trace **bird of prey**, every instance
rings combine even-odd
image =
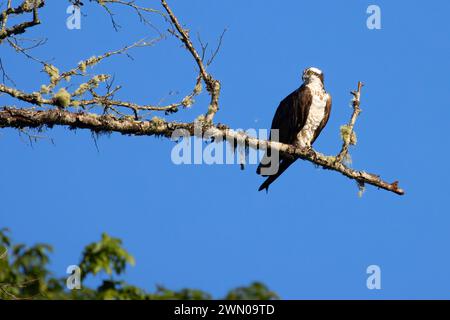
[[[331,95],[326,92],[324,85],[324,74],[319,68],[311,67],[304,70],[302,78],[303,84],[297,89],[280,102],[273,118],[271,128],[278,129],[278,142],[293,145],[300,148],[310,148],[321,132],[327,123],[330,115],[332,102]],[[280,155],[278,169],[272,175],[264,174],[263,169],[271,166],[270,159],[270,150],[268,149],[263,159],[257,169],[257,173],[267,178],[260,187],[259,191],[264,190],[268,191],[269,186],[292,164],[299,158],[297,157],[288,157]],[[275,140],[271,133],[270,140]]]

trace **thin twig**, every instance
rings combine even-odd
[[[352,141],[352,136],[354,133],[354,127],[357,119],[361,111],[360,106],[361,89],[364,86],[362,82],[358,82],[358,87],[356,91],[352,91],[351,94],[353,95],[352,104],[353,108],[353,112],[349,122],[347,126],[348,133],[346,139],[343,139],[343,144],[340,153],[336,157],[336,161],[341,162],[347,157],[348,153],[349,147]]]

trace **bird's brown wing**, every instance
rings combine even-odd
[[[291,165],[297,160],[297,157],[291,158],[281,158],[280,156],[280,161],[277,173],[268,177],[259,188],[258,191],[266,190],[267,192],[270,185]],[[325,113],[324,117],[316,131],[313,138],[312,143],[316,140],[322,130],[326,125],[329,119],[331,111],[332,102],[331,95],[328,95],[328,99],[325,108]],[[297,116],[296,120],[301,126],[298,127],[296,132],[299,132],[303,127],[306,121],[309,111],[309,105],[311,104],[311,100],[308,101],[303,101],[303,103],[308,103],[308,107],[301,107],[301,102],[296,110],[300,113],[292,116]],[[303,96],[303,99],[300,99],[299,101],[308,99],[308,95],[312,99],[311,95],[309,94]],[[292,134],[291,132],[289,137],[296,138]],[[290,143],[293,143],[292,139]],[[281,138],[281,132],[280,135]]]
[[[280,102],[272,121],[271,129],[279,129],[279,142],[288,144],[292,144],[295,142],[298,132],[302,129],[306,122],[312,100],[312,95],[310,90],[307,86],[303,85],[301,87],[293,92]],[[271,134],[271,140],[275,140],[273,138]]]
[[[307,86],[303,85],[293,92],[280,102],[272,121],[271,130],[278,130],[278,139],[270,133],[270,140],[288,144],[294,144],[296,141],[298,132],[302,129],[306,122],[312,101],[312,94],[310,90]],[[261,174],[261,169],[271,167],[271,162],[266,158],[270,157],[270,149],[267,151],[257,169],[257,174]],[[287,159],[279,158],[280,162]]]

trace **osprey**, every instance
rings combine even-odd
[[[273,118],[271,128],[278,129],[279,138],[279,142],[292,145],[302,148],[310,148],[321,132],[327,123],[330,115],[332,100],[330,95],[325,91],[324,84],[324,76],[322,71],[315,67],[311,67],[304,70],[302,78],[303,84],[297,89],[280,102]],[[269,186],[293,163],[299,158],[293,157],[280,156],[278,169],[273,175],[266,175],[262,174],[261,169],[270,167],[272,163],[266,158],[270,156],[269,148],[257,169],[257,174],[268,177],[260,187],[259,191],[266,189],[268,191]]]

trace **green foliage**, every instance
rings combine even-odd
[[[2,228],[1,230],[0,228],[0,246],[7,247],[9,247],[11,245],[11,241],[8,235],[6,234],[10,231],[6,228]]]
[[[47,267],[50,260],[49,256],[53,248],[47,244],[39,244],[29,247],[22,243],[14,244],[9,235],[9,230],[0,228],[0,299],[46,299],[105,300],[175,300],[179,299],[188,300],[202,300],[213,299],[210,294],[200,290],[186,288],[176,291],[168,289],[161,285],[157,286],[155,292],[150,293],[140,288],[114,278],[125,272],[127,265],[134,265],[134,259],[122,246],[122,241],[103,233],[99,242],[88,244],[83,251],[80,263],[82,279],[102,273],[109,275],[109,279],[102,281],[96,289],[83,286],[78,290],[66,290],[66,278],[55,278]],[[226,299],[278,299],[277,295],[261,283],[256,282],[247,287],[240,287],[232,290],[226,295]]]
[[[126,250],[122,248],[122,240],[108,236],[106,233],[103,233],[100,241],[89,245],[85,248],[80,266],[82,273],[82,278],[89,274],[95,275],[102,271],[106,272],[107,274],[111,276],[113,272],[119,275],[124,272],[127,264],[134,265],[135,263],[134,259]]]
[[[275,292],[271,291],[262,283],[258,282],[253,282],[250,286],[246,287],[239,287],[235,289],[230,291],[227,295],[225,299],[230,300],[270,300],[279,299],[279,296]]]
[[[155,293],[150,295],[150,298],[154,300],[209,300],[213,298],[209,293],[196,289],[182,289],[178,291],[169,290],[163,286],[158,285]]]
[[[29,248],[23,244],[17,244],[13,245],[8,233],[8,229],[0,229],[0,298],[4,295],[8,295],[11,297],[23,296],[32,297],[46,290],[47,288],[45,279],[51,275],[50,271],[46,268],[49,261],[49,253],[52,252],[52,247],[46,244],[37,244]]]

